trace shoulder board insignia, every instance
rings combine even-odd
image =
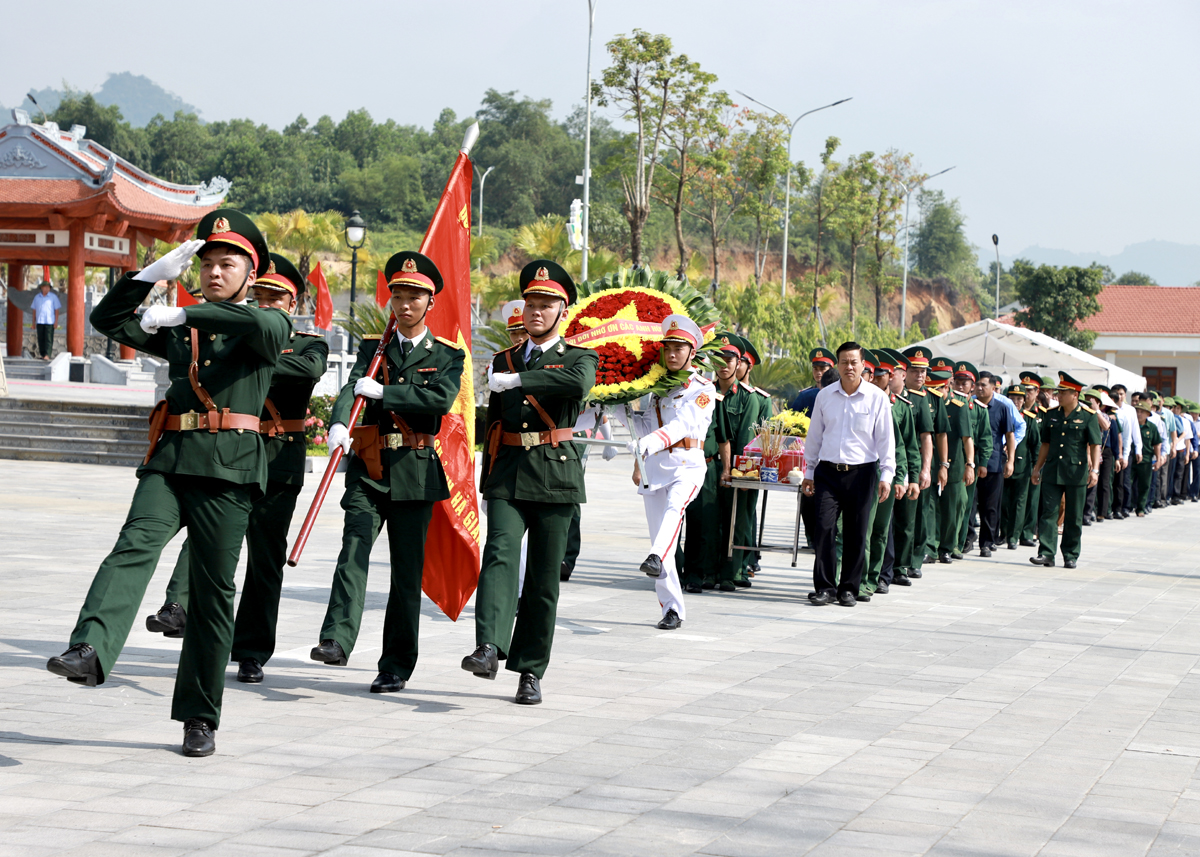
[[[956,406],[962,407],[964,403],[960,400],[956,398],[951,400],[951,404],[952,404]]]
[[[753,388],[755,392],[767,398],[770,398],[770,394],[764,390],[760,388]]]
[[[938,390],[934,389],[929,389],[931,390],[926,391],[939,398],[943,398],[944,394]]]
[[[1088,413],[1094,414],[1097,412],[1092,408],[1085,405],[1079,405],[1083,410]]]
[[[381,334],[369,334],[361,337],[361,340],[365,341],[368,340],[379,340],[382,338]]]
[[[1021,412],[1027,416],[1031,418],[1035,418],[1035,420],[1037,416],[1033,411],[1025,410]]]
[[[453,348],[457,350],[461,350],[459,343],[440,336],[436,336],[435,339],[439,342],[449,347]]]
[[[903,393],[896,395],[897,400],[905,403],[911,406],[913,404],[911,400],[905,397]]]
[[[918,390],[910,390],[907,392],[911,395],[914,395],[922,397],[926,396],[927,391],[923,389]]]
[[[323,338],[323,334],[318,333],[314,332],[302,331],[294,331],[294,335],[305,336],[315,338]]]

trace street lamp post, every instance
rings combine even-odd
[[[588,0],[589,12],[589,33],[587,59],[587,84],[585,94],[585,129],[582,213],[582,246],[581,281],[588,281],[589,233],[590,191],[591,109],[592,100],[591,85],[591,54],[596,4],[599,0]]]
[[[998,248],[998,235],[993,233],[992,240],[996,250],[996,274],[995,317],[999,319],[1000,297],[1000,262]]]
[[[355,316],[357,251],[364,246],[367,232],[366,225],[358,210],[354,210],[345,224],[344,237],[347,245],[352,251],[352,260],[349,316],[353,320]],[[354,348],[354,337],[351,333],[350,340],[351,352]]]
[[[781,298],[786,296],[788,253],[788,243],[790,219],[790,180],[792,163],[791,158],[791,147],[793,133],[798,122],[806,116],[819,111],[848,102],[853,97],[848,97],[808,111],[802,114],[794,121],[790,123],[788,141],[788,163],[785,181],[785,207],[781,283]],[[788,116],[739,90],[739,94],[751,101],[755,102],[788,121]]]
[[[483,203],[484,183],[487,177],[496,167],[491,165],[482,175],[480,179],[479,215],[478,234],[481,237],[483,233]]]
[[[899,185],[905,190],[905,219],[904,223],[905,237],[905,247],[902,286],[902,298],[900,322],[900,330],[903,335],[907,327],[906,322],[907,318],[906,311],[907,283],[909,256],[909,249],[911,241],[911,233],[908,226],[911,196],[911,190],[918,188],[928,180],[941,175],[956,167],[952,166],[922,179],[911,188],[903,182],[898,180]]]

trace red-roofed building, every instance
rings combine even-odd
[[[1157,390],[1163,394],[1200,400],[1200,288],[1188,287],[1183,288],[1135,285],[1107,285],[1099,295],[1100,312],[1082,322],[1079,326],[1098,333],[1090,353],[1145,377],[1148,389]]]
[[[74,355],[83,356],[85,312],[84,277],[87,266],[136,269],[138,245],[149,246],[155,238],[173,244],[191,235],[199,221],[223,201],[230,183],[219,177],[204,185],[177,185],[154,177],[86,137],[86,128],[78,125],[64,132],[54,123],[32,124],[24,111],[13,110],[14,124],[0,128],[0,262],[7,262],[9,288],[23,289],[26,266],[67,265],[67,346]],[[22,313],[10,300],[7,319],[8,355],[20,356],[22,340]],[[122,357],[133,357],[132,350],[122,347]]]

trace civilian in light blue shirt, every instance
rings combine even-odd
[[[52,352],[54,332],[57,326],[58,314],[61,309],[61,303],[58,297],[51,289],[51,284],[47,281],[42,281],[39,286],[40,292],[32,299],[31,308],[35,317],[35,321],[39,354],[43,360],[49,360]]]

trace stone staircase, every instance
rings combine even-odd
[[[30,380],[37,381],[50,379],[50,362],[35,358],[13,357],[4,357],[4,367],[7,380]]]
[[[147,409],[142,407],[54,401],[38,401],[0,397],[0,459],[17,459],[128,466],[139,466],[147,448]]]

